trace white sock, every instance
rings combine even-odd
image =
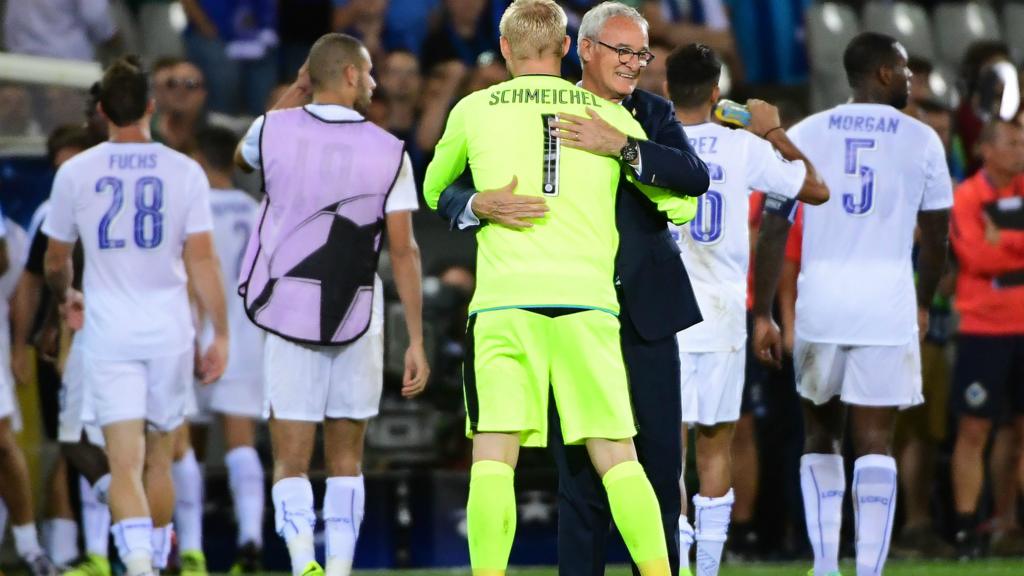
[[[111,481],[111,475],[107,473],[96,481],[92,486],[95,497],[98,502],[104,505],[109,505],[109,489]]]
[[[717,576],[719,569],[723,550],[727,537],[734,500],[734,494],[731,488],[726,495],[718,498],[710,498],[697,495],[693,497],[696,522],[695,538],[697,543],[697,553],[696,562],[697,576]]]
[[[227,467],[229,484],[233,498],[235,514],[239,532],[237,542],[239,546],[252,542],[258,547],[262,547],[262,530],[265,501],[264,485],[265,481],[264,470],[257,452],[253,447],[243,446],[231,450],[225,456],[225,463]]]
[[[106,558],[108,554],[108,544],[111,518],[108,506],[98,500],[96,492],[85,478],[80,478],[80,493],[82,508],[83,537],[87,554],[95,554]]]
[[[153,529],[152,520],[147,517],[135,517],[123,520],[113,525],[111,531],[120,556],[126,567],[126,576],[139,576],[152,574],[153,554],[152,537]]]
[[[8,518],[8,510],[5,504],[1,498],[0,500],[0,546],[2,546],[6,530]]]
[[[881,576],[887,557],[893,528],[897,489],[897,471],[896,462],[892,457],[881,455],[865,455],[855,461],[853,481],[852,485],[856,523],[856,544],[857,576]]]
[[[686,515],[680,515],[679,524],[679,530],[678,534],[679,538],[680,570],[689,570],[689,564],[690,550],[695,540],[694,529],[690,524]]]
[[[78,525],[74,520],[63,518],[54,518],[44,521],[43,527],[44,541],[47,554],[54,564],[58,566],[67,566],[79,556],[78,543]]]
[[[154,527],[152,531],[151,541],[152,545],[152,565],[155,570],[163,570],[167,567],[172,545],[173,524],[168,524],[160,527]]]
[[[327,481],[323,512],[326,530],[326,549],[327,563],[325,572],[327,576],[348,576],[351,572],[352,563],[365,506],[365,492],[363,475],[352,477],[330,477]]]
[[[275,527],[277,532],[285,541],[289,551],[294,576],[300,576],[310,562],[315,561],[313,531],[316,520],[312,487],[308,479],[304,477],[289,477],[276,482],[272,488],[272,498],[275,510]]]
[[[15,546],[18,556],[24,559],[32,559],[44,553],[39,541],[37,530],[34,523],[29,523],[24,525],[12,527],[12,533],[14,538]]]
[[[177,533],[179,548],[182,552],[202,550],[202,527],[203,481],[201,471],[193,451],[189,450],[180,460],[172,464],[172,474],[175,490],[175,500],[174,523],[177,527]]]
[[[814,551],[814,574],[825,575],[838,570],[838,560],[843,498],[845,493],[845,475],[842,456],[827,454],[805,454],[801,459],[800,470],[801,484],[808,535]]]

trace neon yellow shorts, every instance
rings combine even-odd
[[[618,318],[606,312],[597,310],[547,309],[537,311],[514,308],[481,312],[471,317],[468,324],[468,348],[464,368],[464,390],[467,413],[467,437],[479,432],[519,432],[521,445],[535,448],[547,445],[548,399],[553,396],[561,421],[562,434],[566,444],[579,444],[588,438],[619,439],[632,438],[636,432],[620,342]]]

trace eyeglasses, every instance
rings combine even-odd
[[[630,48],[613,46],[599,40],[595,40],[598,44],[616,52],[620,63],[624,65],[629,64],[635,56],[638,60],[640,66],[645,67],[655,58],[655,55],[647,49],[643,49],[639,51],[634,51]]]
[[[204,84],[202,80],[191,78],[169,78],[162,83],[162,87],[163,87],[169,90],[174,90],[180,87],[185,89],[188,91],[195,91],[203,88]]]

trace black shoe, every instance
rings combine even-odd
[[[733,524],[730,528],[730,533],[726,545],[726,555],[729,561],[745,562],[756,561],[759,557],[759,537],[750,524]]]
[[[956,558],[961,561],[969,561],[979,558],[981,554],[980,544],[977,532],[961,529],[954,535],[954,545],[956,552]]]
[[[231,568],[229,574],[235,575],[240,574],[250,574],[262,572],[262,550],[252,542],[247,542],[239,548],[235,564]]]

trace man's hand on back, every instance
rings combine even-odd
[[[533,224],[527,220],[544,217],[549,210],[543,198],[534,196],[524,196],[515,194],[515,189],[519,183],[515,175],[509,184],[501,188],[479,192],[472,199],[472,211],[478,218],[511,228],[530,228]]]
[[[550,123],[551,134],[562,140],[562,145],[570,148],[574,148],[605,156],[619,157],[621,151],[627,142],[627,136],[616,128],[601,118],[594,110],[587,108],[588,118],[565,113],[558,114],[558,120]]]

